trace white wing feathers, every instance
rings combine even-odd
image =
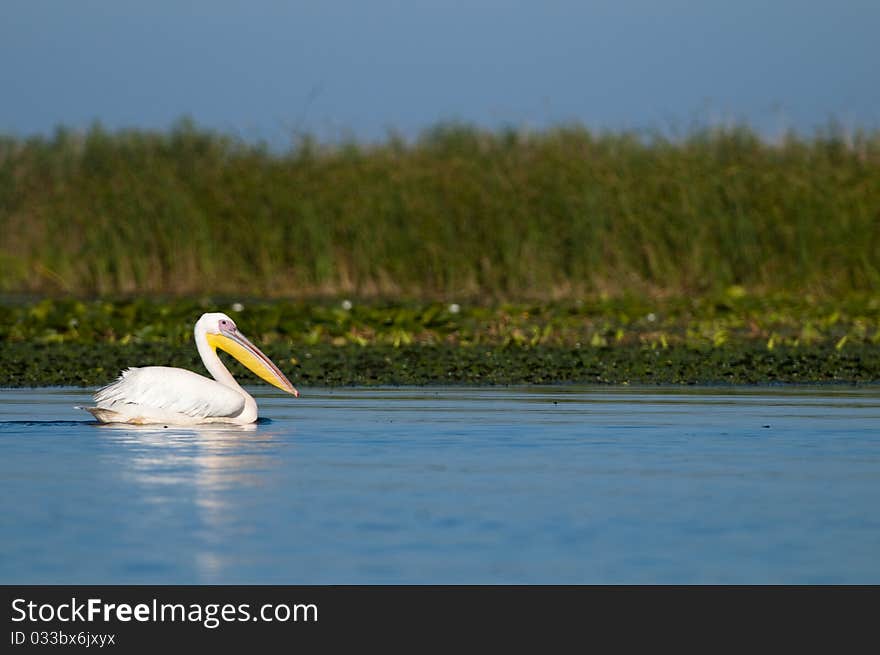
[[[216,381],[184,369],[158,366],[140,368],[130,368],[124,371],[116,381],[98,390],[94,397],[97,408],[120,411],[125,414],[142,413],[144,417],[172,414],[180,414],[197,419],[216,417],[232,417],[242,412],[246,401],[242,394]]]

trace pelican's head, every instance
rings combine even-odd
[[[212,349],[220,349],[230,354],[254,373],[264,380],[280,389],[297,397],[299,393],[274,363],[238,330],[234,321],[224,313],[204,313],[195,325],[195,336],[197,340],[203,338]]]

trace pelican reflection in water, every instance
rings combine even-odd
[[[240,562],[242,540],[247,542],[249,535],[258,540],[261,525],[272,518],[254,511],[263,495],[274,493],[284,440],[279,441],[271,426],[218,424],[166,428],[162,425],[135,425],[114,423],[99,426],[102,439],[115,445],[112,466],[132,490],[132,505],[120,520],[120,538],[139,553],[136,557],[150,560],[156,567],[155,575],[170,575],[184,563],[186,579],[209,585],[227,581],[226,572]],[[155,526],[170,521],[183,520],[181,528],[162,535],[161,545],[156,543]]]

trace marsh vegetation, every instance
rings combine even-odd
[[[461,125],[441,125],[410,141],[393,137],[380,144],[321,144],[306,138],[284,152],[204,130],[184,121],[168,132],[90,130],[82,133],[60,129],[50,138],[0,138],[0,293],[0,386],[105,383],[127,365],[167,364],[201,368],[190,341],[192,324],[203,311],[224,310],[303,384],[590,382],[746,382],[880,379],[880,133],[793,135],[772,145],[746,129],[705,130],[677,138],[631,133],[597,134],[576,126],[529,133],[512,130],[487,132]]]
[[[484,304],[425,302],[278,301],[182,300],[90,301],[56,300],[0,305],[0,386],[97,385],[111,381],[124,366],[163,364],[201,370],[202,366],[192,342],[192,323],[204,310],[225,310],[284,370],[297,385],[468,383],[491,384],[578,382],[609,383],[662,383],[876,381],[880,376],[880,298],[858,295],[837,301],[791,296],[751,296],[735,287],[722,294],[695,298],[650,299],[635,297],[573,302]],[[249,374],[230,359],[232,369],[246,381]]]
[[[831,296],[880,290],[880,133],[795,135],[771,145],[747,129],[702,130],[678,139],[631,133],[596,134],[580,127],[562,127],[532,134],[513,130],[487,132],[461,125],[440,125],[412,141],[391,137],[384,143],[322,145],[306,137],[283,153],[184,123],[167,132],[89,130],[85,134],[59,129],[52,138],[3,138],[0,149],[0,292],[82,296],[240,294],[259,297],[303,297],[346,294],[361,297],[536,300],[575,298],[593,294],[689,295],[717,292],[736,284],[756,293],[786,292]]]

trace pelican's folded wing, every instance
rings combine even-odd
[[[97,407],[103,409],[115,409],[122,405],[135,405],[146,410],[177,413],[196,418],[222,417],[235,416],[241,412],[245,403],[244,395],[216,381],[184,369],[158,366],[140,368],[130,368],[124,371],[116,381],[98,390],[94,397]]]

